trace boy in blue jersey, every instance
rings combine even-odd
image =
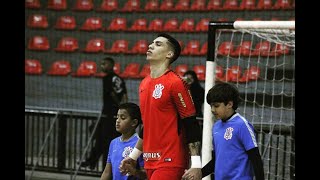
[[[238,107],[239,97],[238,89],[229,83],[220,82],[210,89],[206,97],[207,102],[211,107],[211,111],[217,120],[212,129],[213,156],[211,161],[206,164],[201,170],[201,177],[195,173],[190,169],[183,174],[183,179],[189,179],[198,180],[212,173],[214,173],[215,180],[253,180],[254,175],[256,180],[264,180],[264,174],[263,165],[252,124],[245,119],[245,118],[235,111]]]
[[[107,163],[103,172],[101,176],[101,180],[112,180],[110,179],[119,180],[127,180],[146,179],[146,174],[144,168],[143,169],[144,164],[143,160],[142,155],[138,158],[136,168],[130,170],[131,174],[122,175],[119,170],[120,162],[130,154],[139,138],[136,132],[136,129],[141,122],[141,114],[139,106],[133,103],[125,103],[119,105],[119,109],[117,114],[116,127],[117,132],[120,132],[122,135],[112,140],[109,147],[108,155],[107,159]],[[130,165],[128,168],[132,168]]]

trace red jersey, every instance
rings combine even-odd
[[[161,167],[179,167],[186,168],[188,167],[189,157],[183,125],[179,121],[184,118],[194,116],[196,112],[188,86],[184,80],[183,80],[176,74],[170,70],[160,77],[156,78],[152,78],[149,76],[142,80],[139,88],[140,106],[144,128],[143,135],[143,154],[145,162],[144,169],[155,169]]]

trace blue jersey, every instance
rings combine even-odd
[[[253,148],[257,147],[257,143],[252,124],[250,123],[243,117],[240,114],[236,113],[229,120],[225,122],[218,120],[214,125],[212,129],[213,144],[213,148],[215,152],[215,180],[222,180],[226,179],[231,180],[252,180],[254,175],[253,167],[248,157],[247,151]]]
[[[118,180],[131,180],[138,179],[138,178],[131,176],[122,175],[119,170],[119,167],[121,162],[124,158],[128,157],[131,152],[135,146],[135,145],[138,140],[138,136],[139,135],[135,134],[127,141],[123,141],[121,140],[121,136],[116,138],[112,140],[109,147],[109,151],[107,161],[108,164],[109,162],[112,166],[112,173],[113,179]],[[144,165],[142,154],[137,160],[137,167],[143,167]]]

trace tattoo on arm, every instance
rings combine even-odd
[[[191,156],[200,156],[201,143],[198,141],[197,142],[193,142],[188,144],[189,149]]]

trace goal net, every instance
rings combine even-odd
[[[295,21],[236,21],[234,22],[210,22],[208,34],[208,49],[206,65],[205,94],[218,81],[226,81],[234,84],[239,88],[241,99],[241,103],[237,111],[253,124],[255,128],[260,152],[263,159],[265,175],[266,179],[295,179],[295,134],[294,130],[295,126]],[[205,102],[204,109],[203,134],[202,160],[204,166],[211,158],[212,143],[211,130],[215,120],[213,116],[209,105]],[[209,175],[204,179],[210,179]]]

